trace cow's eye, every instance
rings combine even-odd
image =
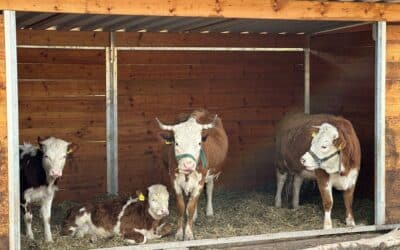
[[[48,155],[44,155],[44,158],[48,158]]]
[[[202,143],[201,142],[198,143],[201,147]]]
[[[178,144],[179,143],[175,142],[175,145],[178,146]]]
[[[65,155],[63,156],[64,160],[67,156]]]

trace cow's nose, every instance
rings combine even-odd
[[[54,177],[61,177],[62,175],[61,171],[57,170],[51,170],[50,173],[51,176]]]
[[[167,209],[163,209],[161,210],[162,214],[166,216],[167,215],[169,215],[169,210]]]
[[[195,167],[195,163],[192,161],[187,161],[189,162],[184,162],[184,168],[187,169],[194,169]]]

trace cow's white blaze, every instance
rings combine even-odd
[[[323,159],[330,156],[339,150],[334,144],[334,140],[338,139],[339,135],[337,128],[332,125],[328,123],[324,123],[319,127],[319,130],[312,140],[310,150],[312,152],[320,159]],[[308,151],[300,159],[301,163],[305,166],[307,170],[314,170],[320,167],[328,173],[333,173],[338,172],[339,168],[339,162],[340,158],[339,154],[335,155],[329,159],[325,161],[319,166],[316,161]]]
[[[157,220],[162,218],[168,215],[169,213],[169,208],[168,210],[169,202],[169,194],[167,189],[164,185],[158,184],[149,187],[148,189],[149,211],[150,215],[155,219]]]
[[[66,162],[66,158],[68,153],[68,147],[70,143],[58,138],[51,137],[46,139],[39,142],[41,149],[43,153],[43,158],[42,163],[45,170],[48,178],[56,178],[61,177]]]
[[[174,143],[175,155],[177,159],[178,163],[178,169],[180,173],[188,174],[195,170],[196,166],[199,161],[202,144],[202,129],[208,129],[214,127],[214,122],[209,124],[199,124],[194,117],[190,117],[187,121],[171,126],[163,124],[157,119],[161,129],[173,131],[174,135]],[[216,116],[214,120],[215,122]]]

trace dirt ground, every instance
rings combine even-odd
[[[305,199],[301,199],[301,206],[297,209],[291,209],[286,207],[278,209],[274,207],[274,193],[263,190],[229,192],[217,189],[214,196],[214,216],[209,218],[205,214],[206,201],[205,196],[200,199],[199,210],[199,216],[194,227],[194,234],[196,239],[217,238],[233,236],[250,235],[279,232],[321,229],[323,216],[320,199],[318,193]],[[88,238],[79,239],[68,236],[61,236],[60,232],[63,220],[69,208],[80,203],[64,202],[53,204],[51,221],[54,243],[44,243],[43,227],[38,208],[34,209],[33,231],[36,239],[31,241],[22,235],[22,249],[86,249],[127,245],[120,237],[100,240],[92,244]],[[354,211],[356,223],[360,225],[372,224],[374,219],[373,212],[374,208],[372,200],[364,199],[356,199],[354,203]],[[335,193],[335,202],[332,214],[333,223],[334,227],[343,227],[345,212],[341,195]],[[170,208],[170,221],[175,223],[176,215],[175,206],[171,201]],[[171,236],[162,239],[150,241],[152,243],[163,241],[173,241],[175,237]],[[24,225],[22,225],[22,233],[24,233]]]

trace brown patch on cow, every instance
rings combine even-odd
[[[324,170],[318,169],[314,171],[317,178],[318,187],[319,189],[323,205],[324,211],[331,211],[333,205],[333,201],[332,198],[327,190],[327,184],[329,180],[329,176]]]

